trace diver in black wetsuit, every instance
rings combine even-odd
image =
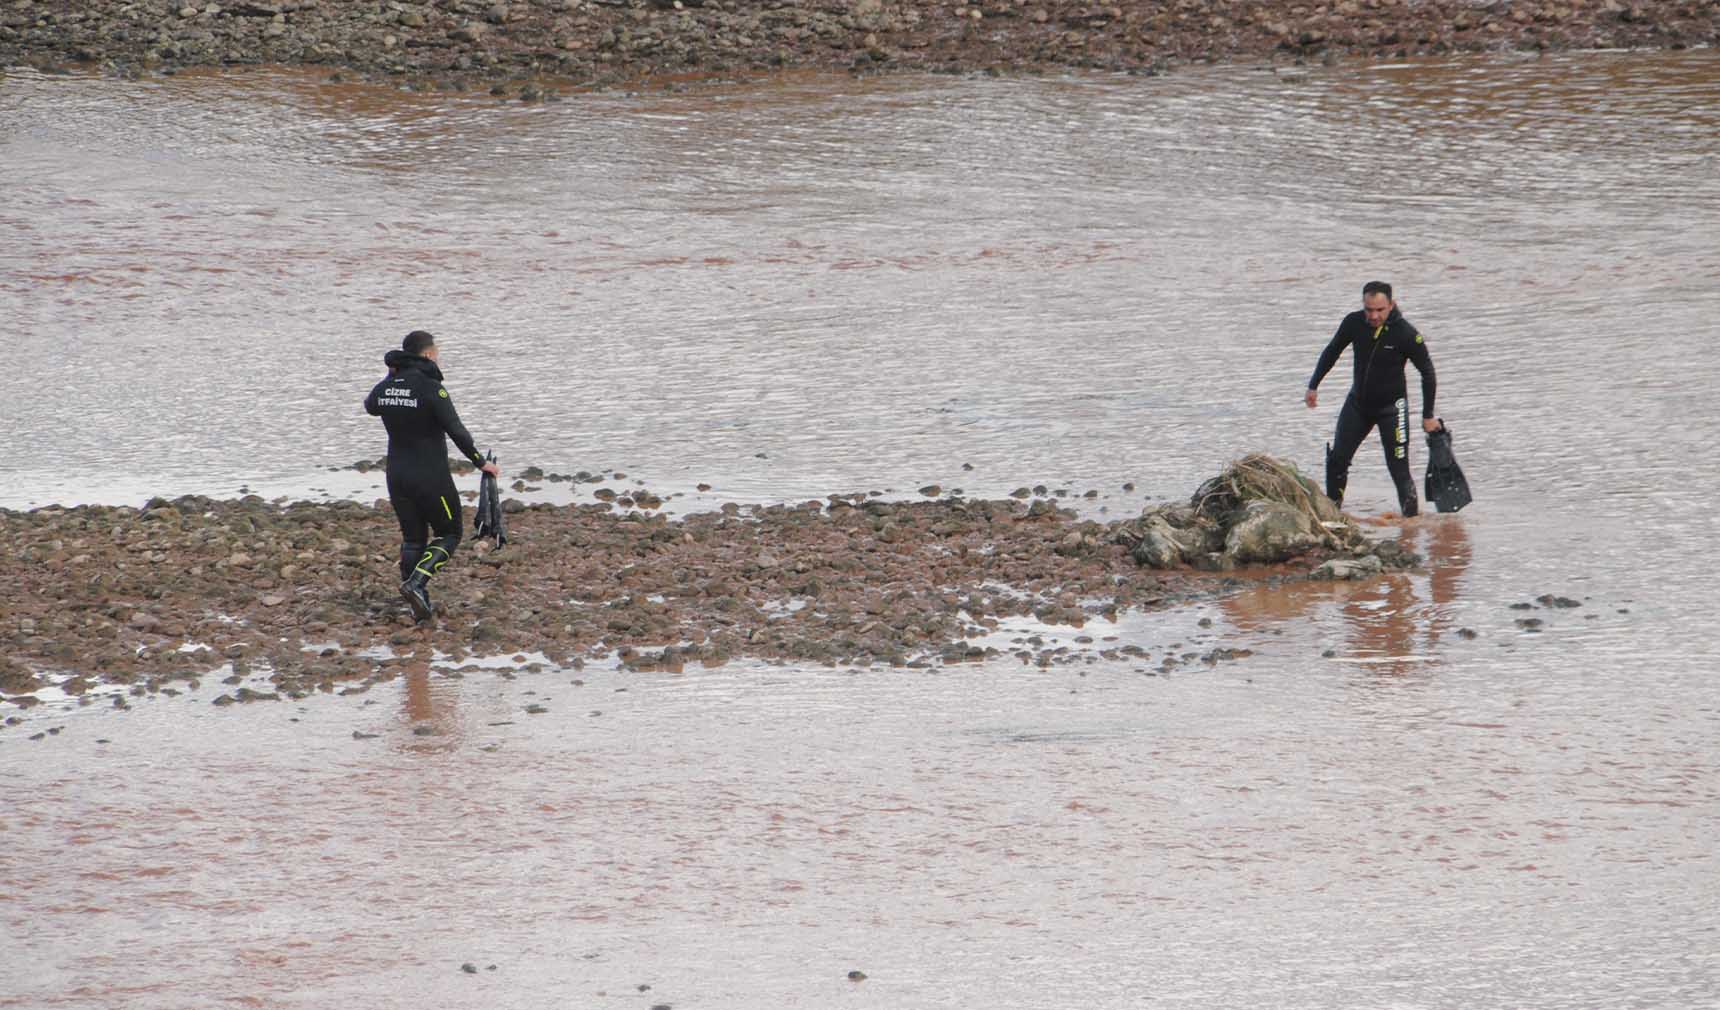
[[[1400,314],[1393,299],[1391,284],[1372,280],[1363,287],[1363,308],[1346,316],[1320,356],[1305,393],[1306,406],[1317,407],[1317,386],[1335,364],[1346,346],[1352,347],[1355,379],[1339,414],[1333,443],[1328,448],[1326,464],[1326,495],[1341,506],[1352,456],[1371,428],[1378,426],[1388,468],[1396,487],[1403,516],[1410,517],[1419,513],[1418,499],[1408,460],[1409,416],[1404,367],[1406,362],[1414,364],[1421,376],[1421,411],[1423,431],[1434,432],[1440,427],[1433,414],[1436,385],[1435,371],[1422,334]]]
[[[406,335],[401,350],[387,352],[384,359],[391,373],[374,387],[365,401],[366,412],[381,417],[388,433],[387,488],[404,538],[400,553],[401,593],[420,622],[434,613],[427,591],[428,580],[446,564],[461,540],[462,507],[449,470],[446,440],[451,437],[461,453],[482,470],[497,476],[500,470],[477,451],[442,382],[438,350],[430,333],[418,329]]]

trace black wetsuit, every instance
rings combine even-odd
[[[1371,427],[1379,428],[1387,466],[1396,487],[1402,512],[1407,517],[1418,513],[1418,500],[1408,457],[1410,427],[1404,363],[1414,364],[1421,376],[1421,417],[1432,418],[1436,387],[1435,371],[1423,337],[1394,307],[1382,327],[1370,327],[1362,310],[1347,314],[1321,355],[1307,387],[1313,391],[1335,364],[1346,346],[1353,347],[1354,381],[1338,417],[1333,444],[1329,448],[1326,466],[1326,494],[1335,502],[1341,503],[1352,457]]]
[[[446,442],[450,437],[463,455],[480,468],[485,462],[453,406],[438,366],[427,358],[397,350],[384,356],[392,374],[374,387],[365,401],[366,412],[381,417],[388,433],[387,487],[403,536],[400,562],[403,581],[422,560],[431,573],[445,564],[461,540],[462,508],[449,468]],[[433,543],[428,540],[430,530],[437,535]]]

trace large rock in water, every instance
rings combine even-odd
[[[1357,525],[1345,518],[1314,482],[1290,464],[1260,453],[1241,459],[1201,485],[1187,504],[1159,506],[1145,511],[1140,518],[1120,525],[1116,535],[1140,565],[1164,569],[1188,563],[1204,569],[1224,569],[1240,565],[1280,564],[1315,551],[1369,552],[1369,544]]]

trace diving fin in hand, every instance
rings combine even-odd
[[[493,538],[496,549],[500,549],[508,540],[499,497],[496,477],[487,472],[482,472],[480,480],[480,486],[474,524],[475,535],[478,539]],[[496,463],[495,453],[491,450],[486,457],[486,463]]]
[[[1469,485],[1454,455],[1450,431],[1441,418],[1438,430],[1427,433],[1428,461],[1424,484],[1425,497],[1435,505],[1437,511],[1442,513],[1459,511],[1472,501]]]

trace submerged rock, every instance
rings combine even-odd
[[[1368,578],[1381,574],[1384,570],[1384,564],[1378,556],[1368,555],[1357,558],[1336,558],[1328,560],[1315,568],[1311,574],[1311,578],[1326,580],[1355,580]]]

